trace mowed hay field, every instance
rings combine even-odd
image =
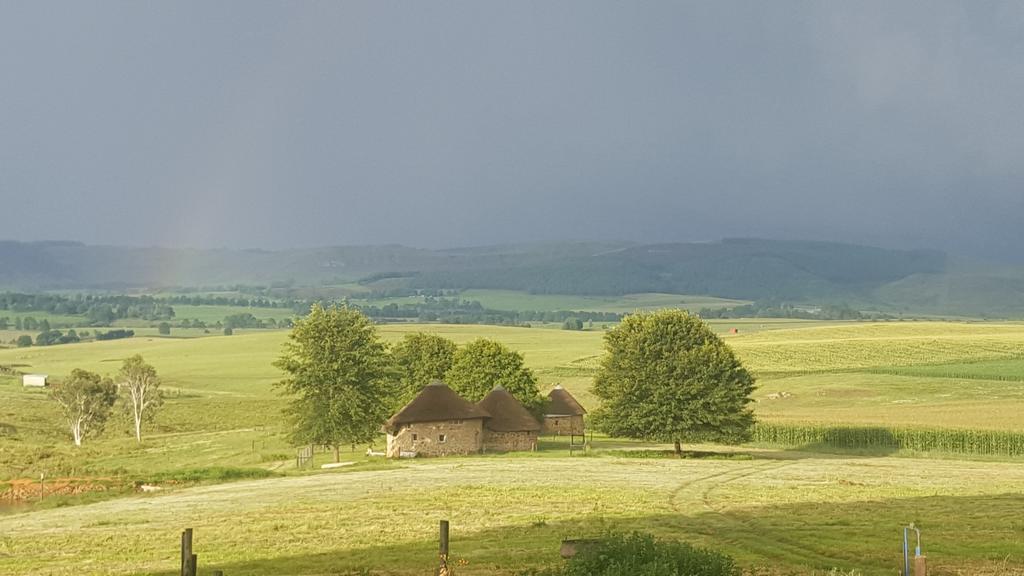
[[[160,495],[130,495],[92,504],[0,516],[0,574],[172,574],[180,529],[193,525],[202,565],[235,574],[336,574],[367,567],[376,573],[426,574],[434,556],[436,519],[452,519],[454,555],[467,561],[459,574],[511,574],[519,568],[556,562],[559,539],[597,534],[606,528],[641,529],[722,549],[750,567],[766,567],[767,574],[809,574],[835,567],[867,574],[893,574],[898,561],[898,527],[912,521],[922,526],[935,574],[1024,574],[1024,469],[1020,459],[921,457],[904,453],[821,454],[801,449],[696,447],[721,456],[683,460],[627,457],[619,448],[645,448],[597,438],[594,455],[570,459],[555,445],[537,454],[379,463],[351,453],[355,469],[310,474],[294,471],[294,449],[285,441],[280,400],[272,386],[281,376],[271,365],[287,335],[285,331],[241,331],[229,337],[135,339],[39,348],[0,350],[0,364],[61,376],[78,367],[114,374],[123,358],[139,352],[160,371],[170,397],[153,430],[140,447],[117,422],[80,450],[73,449],[45,392],[23,389],[15,379],[0,377],[0,480],[61,476],[147,479],[156,474],[214,466],[268,469],[280,477],[168,490]],[[910,322],[827,324],[746,321],[715,324],[721,333],[738,326],[741,332],[722,336],[760,377],[755,410],[765,422],[1024,430],[1024,324]],[[391,342],[416,329],[440,333],[462,343],[478,337],[495,338],[522,352],[546,389],[561,382],[589,407],[596,405],[588,390],[602,353],[602,332],[450,325],[384,325],[380,333]]]
[[[824,574],[833,567],[866,575],[892,575],[899,561],[899,526],[914,520],[923,530],[934,574],[1021,574],[1024,468],[1016,464],[882,458],[828,458],[757,452],[753,460],[665,460],[603,457],[482,457],[395,463],[383,469],[325,473],[188,488],[153,496],[135,496],[81,506],[0,517],[0,572],[7,574],[176,574],[179,530],[192,526],[202,569],[249,575],[292,574],[429,574],[436,557],[436,522],[443,517],[452,522],[452,554],[463,575],[514,574],[520,569],[556,563],[559,543],[562,538],[596,536],[609,529],[638,529],[723,550],[760,574]]]

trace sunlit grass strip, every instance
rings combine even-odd
[[[955,454],[1013,456],[1024,456],[1024,433],[1003,431],[964,429],[941,429],[837,426],[762,423],[755,426],[752,442],[776,446],[876,450],[905,450],[919,452],[939,452]]]

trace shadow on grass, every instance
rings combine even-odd
[[[977,496],[942,496],[836,503],[804,503],[717,510],[708,496],[717,485],[710,483],[695,487],[698,500],[705,502],[696,513],[683,510],[674,514],[641,514],[610,518],[586,514],[577,520],[548,522],[541,518],[469,533],[460,532],[458,520],[452,519],[451,557],[460,575],[515,574],[523,569],[547,567],[561,562],[558,552],[561,539],[598,537],[609,530],[650,532],[661,538],[677,539],[730,554],[753,574],[826,574],[833,569],[865,576],[892,576],[900,565],[901,527],[912,521],[922,529],[925,554],[929,556],[930,575],[982,574],[1024,575],[1024,521],[1017,513],[1024,508],[1024,493]],[[437,543],[435,517],[422,519],[423,539],[385,543],[368,547],[328,550],[310,554],[275,554],[265,548],[270,535],[255,535],[250,559],[223,563],[203,550],[204,529],[196,530],[196,548],[200,561],[200,574],[221,569],[226,576],[253,575],[431,574],[436,565]],[[167,541],[173,552],[178,534],[169,534]],[[159,576],[174,576],[178,571],[171,566]],[[292,537],[285,531],[279,541],[283,543]],[[243,549],[232,554],[248,554]]]
[[[635,449],[631,450],[605,450],[600,453],[604,455],[625,458],[650,459],[695,459],[718,460],[754,460],[756,456],[748,452],[734,451],[690,450],[683,450],[680,454],[676,454],[673,449]]]

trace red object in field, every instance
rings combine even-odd
[[[737,334],[739,333],[739,329],[737,328],[731,328],[729,332],[732,334]]]

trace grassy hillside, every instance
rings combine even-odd
[[[342,247],[277,251],[191,250],[89,246],[73,243],[30,243],[0,242],[0,289],[30,290],[51,289],[172,290],[176,287],[229,287],[241,284],[269,287],[279,296],[302,298],[338,297],[388,289],[497,290],[547,295],[618,296],[629,294],[684,294],[745,301],[774,301],[812,305],[849,304],[859,308],[897,313],[1021,318],[1024,314],[1024,270],[1018,267],[985,265],[952,259],[932,250],[904,251],[833,243],[738,239],[706,243],[639,245],[620,243],[564,243],[441,250],[423,250],[397,246]],[[505,306],[527,305],[513,296],[492,295],[486,299]],[[556,300],[539,303],[534,308],[556,307]],[[585,297],[582,302],[565,299],[564,303],[596,304]]]
[[[478,301],[486,308],[501,310],[515,310],[560,311],[564,310],[629,313],[638,310],[647,310],[663,308],[681,308],[695,312],[707,308],[732,307],[748,303],[747,301],[725,299],[706,296],[690,296],[678,294],[661,294],[657,293],[627,294],[620,296],[597,296],[536,294],[520,291],[500,290],[470,289],[460,292],[459,297],[468,300]]]
[[[1024,325],[931,323],[827,324],[794,321],[767,323],[748,321],[715,324],[721,332],[739,325],[741,333],[723,335],[759,378],[756,411],[764,421],[1024,430],[1019,415],[1024,409],[1018,370],[1024,350]],[[59,377],[78,367],[113,375],[122,359],[139,352],[160,371],[170,397],[145,445],[139,448],[126,434],[127,422],[112,423],[104,437],[77,451],[70,447],[54,406],[40,390],[24,390],[15,379],[0,377],[0,426],[9,430],[0,449],[0,478],[49,471],[89,468],[99,474],[122,469],[136,474],[154,469],[189,467],[201,462],[259,466],[292,457],[279,413],[284,403],[272,387],[281,375],[271,365],[285,339],[286,331],[242,331],[231,337],[178,338],[138,337],[132,339],[37,348],[0,350],[0,363],[27,372],[46,372]],[[386,339],[393,342],[409,331],[424,330],[444,335],[462,344],[476,337],[495,338],[522,352],[545,390],[561,382],[591,409],[597,403],[588,391],[602,351],[602,332],[448,325],[386,325],[379,328]],[[200,458],[187,446],[200,447]]]
[[[515,289],[538,293],[565,294],[618,294],[648,292],[709,295],[747,300],[784,299],[796,301],[829,300],[866,296],[871,289],[915,274],[944,272],[947,260],[941,253],[920,251],[911,252],[820,242],[792,242],[761,240],[727,240],[716,243],[672,244],[632,246],[591,255],[586,258],[565,258],[528,266],[510,267],[496,262],[481,269],[422,272],[411,279],[413,286],[428,288],[472,288]]]
[[[0,517],[0,573],[175,575],[179,532],[193,526],[201,569],[248,575],[373,573],[407,575],[428,573],[436,557],[436,521],[445,517],[452,522],[452,554],[462,575],[510,575],[523,568],[557,563],[561,538],[596,536],[609,528],[643,530],[720,549],[737,557],[744,567],[766,567],[760,574],[823,574],[833,566],[867,576],[890,576],[898,564],[898,528],[912,520],[922,529],[932,571],[942,574],[1020,574],[1024,555],[1021,520],[1023,468],[1014,464],[883,458],[822,458],[790,453],[756,451],[743,460],[665,460],[604,457],[487,457],[392,463],[379,470],[358,470],[199,487],[158,495],[131,497],[84,506]]]
[[[173,574],[178,534],[185,525],[194,527],[202,565],[238,574],[336,574],[364,568],[390,574],[424,574],[434,556],[436,519],[453,521],[453,552],[464,561],[459,574],[513,574],[515,570],[555,562],[561,538],[596,535],[609,526],[641,529],[722,549],[749,567],[771,567],[766,573],[819,574],[833,566],[865,575],[890,575],[896,563],[897,527],[913,520],[926,532],[926,549],[937,574],[1024,574],[1020,521],[1022,467],[983,456],[963,462],[948,454],[926,460],[888,449],[850,455],[822,455],[822,445],[787,449],[695,447],[712,457],[681,460],[640,457],[657,446],[597,438],[592,457],[565,458],[565,443],[545,442],[540,453],[408,462],[371,462],[360,452],[343,455],[358,464],[341,472],[296,472],[273,383],[281,376],[271,365],[287,335],[285,331],[242,331],[230,337],[135,339],[0,351],[0,364],[61,376],[77,366],[112,374],[124,357],[141,352],[163,375],[169,395],[163,412],[141,446],[126,434],[127,421],[112,422],[104,435],[74,450],[45,391],[23,389],[14,378],[0,376],[0,486],[14,478],[73,477],[108,488],[121,497],[92,504],[0,516],[0,574]],[[841,323],[740,321],[715,324],[728,343],[760,377],[755,410],[764,422],[970,428],[1023,431],[1024,324],[923,322]],[[495,338],[522,352],[546,389],[561,382],[593,409],[589,386],[601,354],[601,332],[444,325],[386,325],[379,328],[389,342],[412,330],[435,331],[462,343],[478,337]],[[222,478],[216,466],[277,473],[277,478],[176,489],[182,478]],[[125,492],[131,481],[158,482],[167,490],[155,496]],[[44,505],[64,502],[53,496]]]

